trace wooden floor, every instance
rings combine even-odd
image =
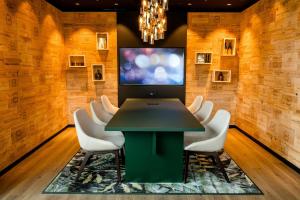
[[[197,195],[183,196],[163,195],[165,196],[149,195],[142,196],[124,195],[49,195],[41,194],[42,191],[67,163],[78,150],[79,148],[74,128],[69,128],[41,148],[29,157],[0,178],[0,200],[16,200],[20,199],[41,200],[73,200],[82,199],[86,200],[93,199],[122,199],[131,200],[142,199],[146,200],[159,199],[168,199],[172,200],[183,199],[193,200],[212,199],[216,200],[220,199],[259,199],[278,200],[276,199],[293,200],[300,199],[300,175],[278,160],[259,146],[240,133],[235,129],[230,129],[228,139],[224,148],[237,163],[259,187],[264,193],[264,195],[252,196],[233,196],[235,195],[227,196],[223,195],[211,196],[201,196]]]

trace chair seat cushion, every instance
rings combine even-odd
[[[195,114],[194,113],[195,118],[200,122],[202,122],[204,119],[201,117]]]
[[[208,135],[204,133],[206,132],[184,132],[184,145],[185,147],[193,143],[198,141],[205,140],[207,137],[208,139]]]
[[[209,132],[211,133],[203,132],[185,132],[184,135],[184,144],[185,150],[195,151],[199,151],[199,146],[197,149],[189,146],[192,144],[195,143],[203,142],[203,144],[208,140],[212,138],[216,137],[216,134]],[[207,149],[203,149],[203,151],[207,151]],[[204,144],[203,148],[205,146]]]
[[[124,145],[125,141],[125,139],[122,133],[120,132],[116,132],[113,131],[109,132],[102,137],[103,140],[109,141],[120,148]]]

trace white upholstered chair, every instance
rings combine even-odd
[[[102,95],[101,97],[101,101],[103,106],[105,110],[113,115],[117,112],[119,108],[115,106],[111,103],[109,99],[106,95]]]
[[[193,114],[197,112],[200,108],[203,100],[203,97],[199,95],[197,96],[196,97],[190,106],[187,107],[189,111]]]
[[[113,115],[107,112],[104,108],[101,101],[99,102],[95,101],[91,101],[90,104],[90,108],[93,120],[94,120],[94,122],[100,125],[105,125],[110,121],[113,116]]]
[[[223,165],[220,160],[219,156],[223,151],[224,145],[226,138],[231,116],[229,112],[225,110],[218,110],[213,118],[205,127],[205,132],[200,133],[198,132],[185,132],[184,138],[185,148],[184,146],[185,156],[185,172],[184,179],[186,183],[188,172],[188,167],[190,154],[197,153],[207,155],[211,157],[214,163],[216,163],[218,168],[220,169],[224,176],[227,182],[230,182]]]
[[[211,101],[204,101],[204,102],[201,107],[194,115],[202,125],[206,125],[209,121],[213,108],[213,102]]]
[[[74,119],[78,140],[81,148],[85,153],[84,159],[81,164],[79,171],[77,175],[76,180],[80,177],[81,173],[85,166],[90,156],[96,153],[110,152],[114,152],[117,168],[117,172],[118,182],[120,182],[121,178],[120,170],[119,153],[123,146],[125,141],[124,137],[122,133],[117,131],[107,132],[104,130],[104,126],[101,126],[95,123],[88,115],[86,111],[82,109],[79,109],[74,112]]]

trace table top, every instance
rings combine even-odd
[[[105,131],[142,131],[165,132],[172,132],[195,131],[204,131],[204,128],[190,112],[181,102],[179,99],[135,99],[131,98],[126,100],[118,111],[105,127]]]

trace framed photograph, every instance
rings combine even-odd
[[[85,56],[83,55],[69,55],[69,67],[72,68],[79,68],[86,67],[85,62]]]
[[[195,63],[196,64],[212,64],[212,53],[202,52],[196,52]]]
[[[94,82],[105,81],[105,69],[103,64],[92,64],[92,77],[94,78],[92,78]]]
[[[230,83],[231,81],[231,70],[213,70],[212,75],[212,82],[219,83]]]
[[[236,54],[236,38],[224,38],[223,44],[222,55],[223,56],[235,56]]]
[[[108,50],[108,33],[96,33],[96,38],[97,50]]]

